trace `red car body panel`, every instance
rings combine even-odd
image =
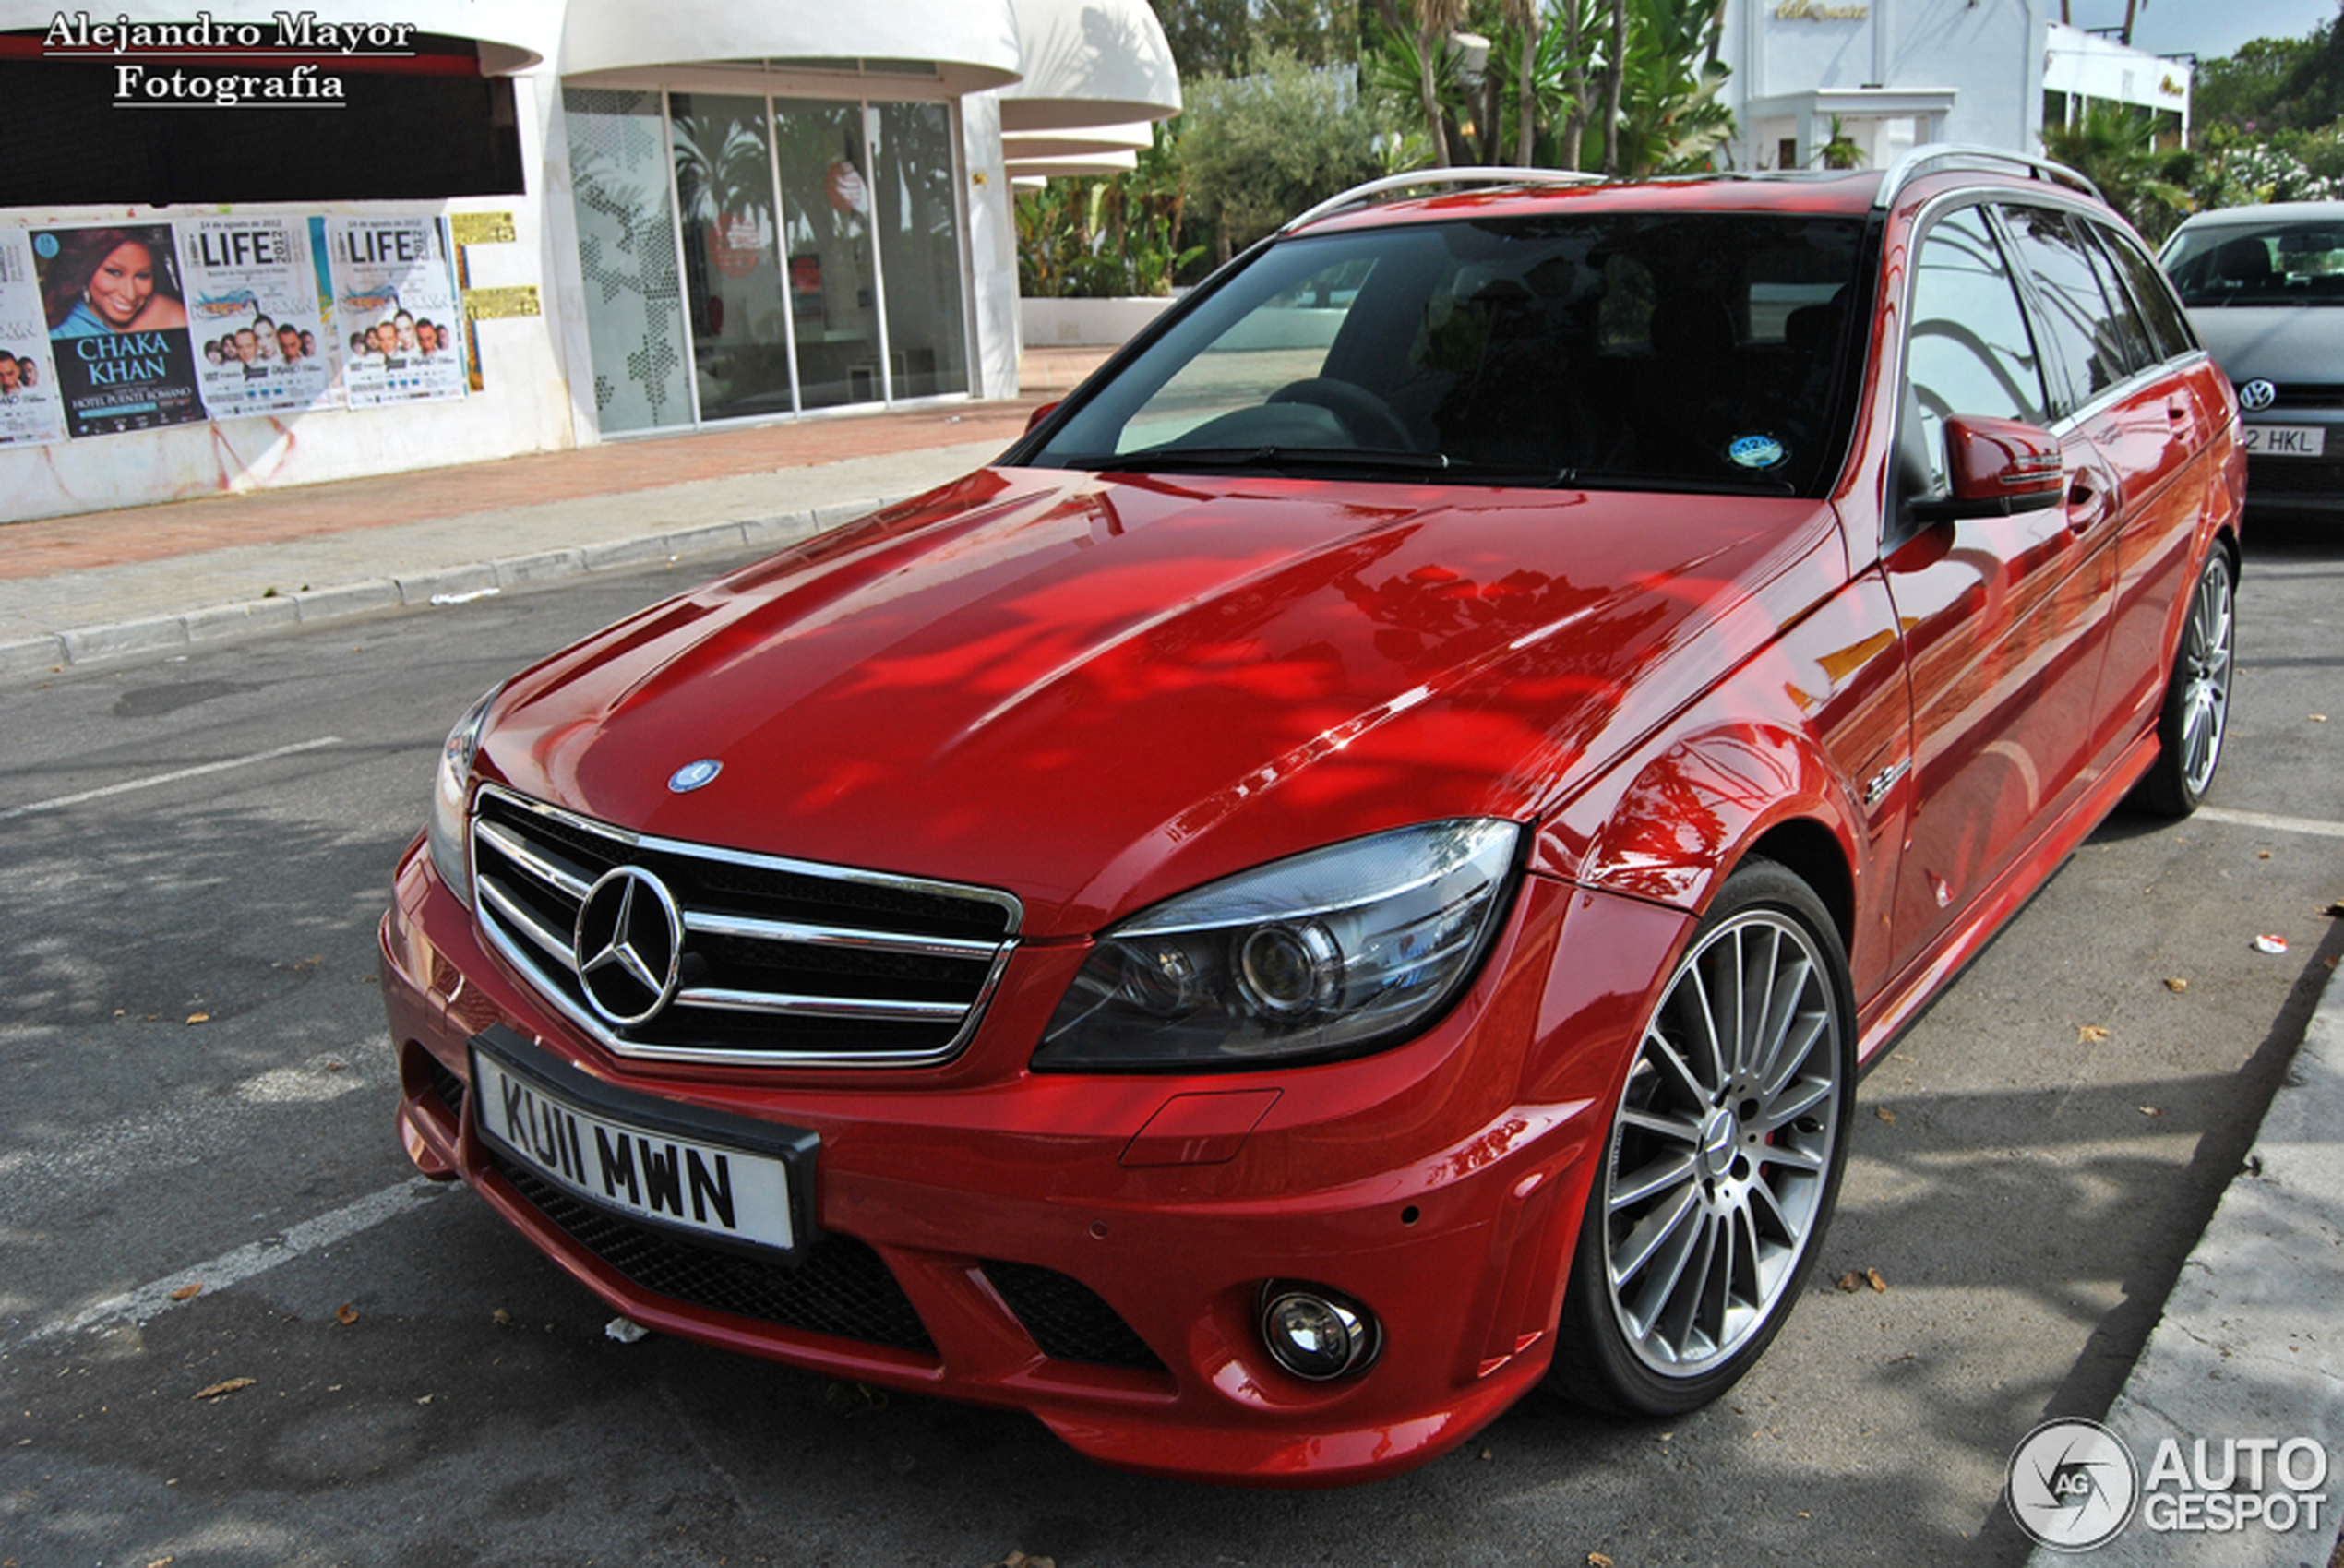
[[[1755,852],[1811,883],[1846,941],[1862,1057],[1881,1050],[2155,760],[2155,724],[2190,582],[2236,521],[2243,477],[2228,385],[2207,362],[2060,427],[2067,504],[1884,539],[1915,217],[1950,176],[1922,178],[1886,217],[1851,444],[1823,498],[987,470],[645,611],[514,678],[491,708],[475,776],[647,835],[1013,892],[1023,919],[978,1027],[951,1059],[915,1068],[713,1066],[622,1058],[583,1034],[494,950],[418,841],[401,862],[381,938],[386,1000],[402,1066],[401,1139],[423,1171],[463,1178],[590,1290],[649,1327],[855,1381],[1027,1409],[1082,1453],[1134,1469],[1264,1484],[1333,1484],[1403,1471],[1460,1442],[1545,1375],[1582,1214],[1644,1022],[1721,880]],[[1166,898],[1310,847],[1438,819],[1486,817],[1525,825],[1519,890],[1463,997],[1418,1035],[1359,1058],[1230,1071],[1036,1072],[1034,1047],[1103,928]],[[814,1223],[874,1249],[928,1331],[933,1354],[759,1323],[649,1292],[571,1239],[496,1168],[465,1095],[468,1040],[500,1027],[624,1094],[784,1123],[819,1137]],[[1448,197],[1405,204],[1402,220],[1603,209],[1862,213],[1873,178],[1711,183]],[[1262,1281],[1298,1276],[1372,1305],[1385,1341],[1371,1371],[1326,1384],[1290,1376],[1265,1353],[1255,1321]],[[986,1271],[992,1263],[1041,1264],[1087,1286],[1155,1353],[1161,1371],[1089,1365],[1045,1355]],[[669,775],[701,757],[724,762],[706,788],[673,794]],[[1322,221],[1327,233],[1395,221],[1381,209]]]

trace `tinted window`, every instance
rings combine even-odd
[[[2131,285],[2133,297],[2163,358],[2173,358],[2196,350],[2197,341],[2162,273],[2130,236],[2104,224],[2093,223],[2089,227]]]
[[[2015,208],[2006,212],[2018,266],[2033,280],[2050,341],[2049,370],[2053,378],[2053,402],[2057,413],[2070,413],[2130,374],[2127,353],[2085,247],[2062,213],[2032,208]]]
[[[1979,209],[1966,209],[1942,219],[1930,231],[1919,253],[1907,365],[1906,440],[1911,483],[1931,495],[1945,488],[1943,420],[1957,414],[1984,415],[2042,424],[2046,420],[2044,390],[2032,336],[2000,247]]]

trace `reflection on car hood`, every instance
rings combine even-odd
[[[1079,932],[1194,883],[1306,847],[1401,823],[1462,815],[1532,816],[1730,667],[1764,628],[1721,629],[1720,612],[1800,560],[1827,586],[1846,569],[1828,509],[1811,501],[1233,479],[1108,479],[1063,472],[987,470],[644,612],[548,661],[512,684],[484,745],[483,769],[526,792],[651,834],[1008,888],[1026,900],[1031,935]],[[675,795],[664,781],[700,758],[724,764],[706,788]]]
[[[2344,384],[2344,308],[2329,306],[2237,307],[2191,309],[2189,318],[2210,354],[2235,385],[2261,377],[2283,384]]]

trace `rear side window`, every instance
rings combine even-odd
[[[2133,296],[2163,359],[2171,359],[2196,351],[2197,340],[2162,272],[2130,236],[2106,224],[2092,223],[2091,231],[2130,284]]]
[[[2135,355],[2144,350],[2135,327],[2130,335],[2121,329],[2080,237],[2071,229],[2063,214],[2047,209],[2021,207],[2005,209],[2018,266],[2034,282],[2051,351],[2048,368],[2052,376],[2053,403],[2058,413],[2071,413],[2133,373]]]
[[[2136,374],[2158,364],[2164,357],[2142,318],[2103,244],[2091,242],[2088,225],[2078,221],[2070,225],[2085,237],[2085,245],[2108,307],[2110,353],[2122,359],[2127,374]]]

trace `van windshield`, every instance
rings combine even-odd
[[[1393,226],[1281,242],[1222,284],[1110,382],[1088,392],[1031,461],[1039,466],[1113,471],[1332,473],[1606,488],[1728,489],[1806,494],[1831,478],[1863,335],[1855,329],[1862,223],[1805,215],[1603,213]]]

